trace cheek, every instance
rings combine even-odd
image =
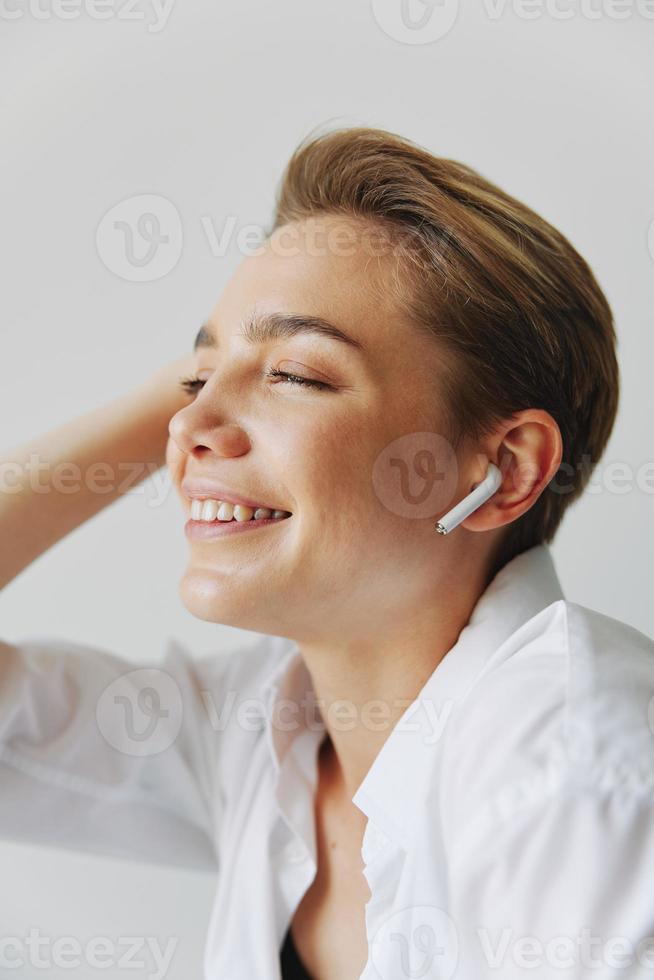
[[[371,477],[374,441],[362,425],[345,424],[340,420],[329,426],[322,426],[303,442],[303,451],[291,464],[305,499],[322,520],[328,521],[331,534],[335,536],[342,523],[346,538],[353,538],[352,522],[358,527],[365,525],[378,506]]]
[[[173,439],[169,437],[167,443],[165,457],[166,465],[170,472],[173,485],[178,486],[182,478],[182,472],[183,454]]]

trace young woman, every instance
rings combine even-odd
[[[6,456],[12,481],[0,498],[0,582],[7,583],[49,546],[121,495],[117,482],[100,494],[89,476],[94,464],[167,466],[181,502],[189,555],[179,588],[186,607],[199,618],[263,634],[250,650],[198,660],[173,641],[157,667],[138,669],[106,651],[40,639],[0,646],[0,825],[4,836],[194,867],[217,867],[217,888],[205,955],[205,976],[217,980],[266,980],[300,975],[326,980],[525,976],[618,976],[629,956],[644,958],[654,917],[653,741],[654,644],[640,632],[564,598],[548,547],[570,503],[579,498],[609,439],[619,399],[612,313],[587,264],[555,228],[474,171],[385,131],[358,128],[334,131],[302,143],[286,168],[265,248],[242,261],[195,340],[195,354],[153,375],[139,389]],[[74,461],[83,477],[76,494],[59,492],[54,474],[61,461]],[[46,462],[46,493],[33,490],[25,463],[33,452]],[[500,477],[480,501],[468,495],[494,473]],[[452,527],[446,516],[463,500],[470,511]]]

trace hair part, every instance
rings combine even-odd
[[[355,126],[306,138],[293,153],[279,185],[271,233],[281,226],[326,213],[367,219],[388,234],[399,266],[390,287],[414,323],[437,340],[443,354],[443,376],[439,380],[451,442],[456,449],[464,439],[479,441],[500,422],[527,408],[541,408],[550,413],[560,427],[564,454],[558,471],[530,509],[507,527],[490,574],[532,545],[551,542],[568,507],[580,497],[610,437],[619,404],[619,380],[614,323],[610,307],[591,270],[569,241],[542,217],[464,164],[435,156],[409,140],[383,130]]]

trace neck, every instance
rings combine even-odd
[[[448,573],[448,585],[438,589],[436,596],[414,607],[399,610],[395,605],[391,616],[379,617],[374,625],[368,624],[364,634],[337,644],[302,642],[300,649],[311,678],[315,694],[324,722],[333,760],[349,798],[354,795],[394,727],[442,660],[458,639],[488,581],[485,564],[474,567],[460,566],[456,577]]]

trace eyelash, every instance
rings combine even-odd
[[[289,383],[293,385],[311,387],[320,390],[333,390],[332,386],[326,383],[304,378],[304,377],[270,368],[267,372],[266,377],[279,377],[285,379],[285,383]],[[179,382],[181,388],[189,394],[194,394],[203,387],[205,381],[196,377],[191,376],[186,378],[181,378]]]

